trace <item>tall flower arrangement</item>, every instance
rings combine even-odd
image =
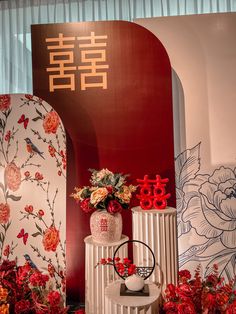
[[[75,187],[75,192],[70,195],[79,203],[82,210],[87,213],[93,210],[98,210],[100,211],[105,210],[112,214],[119,212],[123,209],[127,209],[129,206],[131,200],[132,194],[136,189],[136,187],[132,185],[126,185],[126,177],[129,175],[124,175],[120,173],[114,173],[109,170],[105,168],[101,170],[96,170],[92,169],[90,170],[92,174],[90,181],[92,186],[85,186],[81,188]]]

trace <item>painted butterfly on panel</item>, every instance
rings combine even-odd
[[[29,118],[26,118],[24,114],[23,113],[17,122],[20,124],[23,123],[25,129],[27,129],[28,124],[29,120]]]
[[[27,232],[26,233],[23,227],[18,234],[17,237],[18,238],[20,239],[21,237],[25,246],[26,244],[28,239],[28,235],[29,236]]]

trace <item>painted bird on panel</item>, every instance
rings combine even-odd
[[[27,149],[27,151],[31,154],[36,154],[43,158],[44,160],[45,158],[43,156],[43,152],[39,152],[41,151],[34,145],[30,139],[31,138],[25,138]]]

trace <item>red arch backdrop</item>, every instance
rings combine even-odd
[[[68,156],[67,187],[67,291],[68,298],[82,301],[84,297],[84,237],[89,234],[89,216],[81,211],[69,196],[75,185],[87,185],[90,175],[88,168],[100,169],[105,167],[115,172],[130,173],[130,180],[135,184],[135,179],[147,174],[153,177],[157,174],[170,179],[167,189],[171,194],[170,205],[175,206],[172,98],[171,87],[171,68],[168,56],[161,42],[150,32],[136,24],[122,21],[112,21],[110,22],[93,22],[58,24],[36,25],[32,26],[33,80],[34,94],[48,101],[57,111],[60,115],[67,131],[67,152]],[[132,238],[131,221],[131,212],[127,211],[123,213],[124,228],[122,232]]]

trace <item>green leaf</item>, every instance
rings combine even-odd
[[[31,120],[35,122],[38,120],[42,120],[42,117],[39,116],[34,118]]]
[[[4,193],[4,186],[1,182],[0,184],[0,187],[3,191]]]
[[[35,223],[37,229],[39,230],[40,234],[43,234],[43,232],[41,228]]]
[[[19,201],[20,200],[22,196],[17,196],[10,194],[7,193],[7,198],[9,198],[13,200],[14,201]]]
[[[42,234],[39,232],[37,232],[32,234],[33,237],[36,237]]]
[[[3,232],[0,232],[0,242],[2,243],[4,240],[4,236]]]
[[[42,114],[37,108],[36,111],[42,119],[43,115]]]

